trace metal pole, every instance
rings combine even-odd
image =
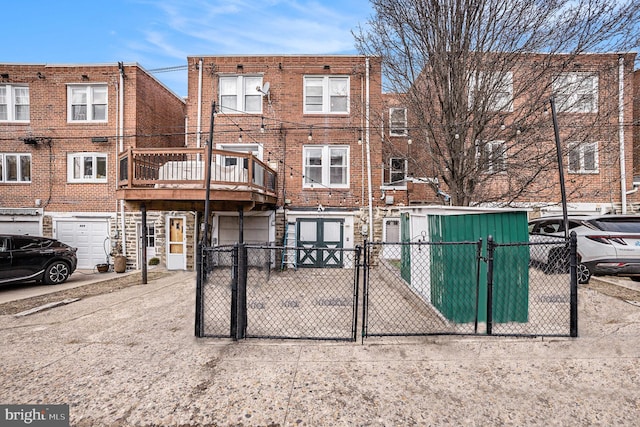
[[[487,335],[492,335],[492,331],[493,321],[492,317],[493,289],[493,266],[494,244],[493,237],[489,234],[487,241],[487,259],[488,263],[487,272],[487,311],[486,315],[487,319],[486,329]]]
[[[577,304],[578,306],[577,277],[577,236],[575,231],[572,231],[570,237],[570,304],[570,337],[578,337],[578,311]]]
[[[214,120],[216,107],[216,102],[213,100],[210,119],[209,139],[207,145],[207,163],[205,164],[206,178],[205,187],[206,191],[205,200],[205,208],[202,238],[203,245],[208,246],[208,232],[209,226],[210,204],[211,174],[212,149],[213,141]]]
[[[141,217],[142,225],[141,223],[142,233],[142,243],[141,247],[142,263],[142,284],[147,284],[147,213],[145,204],[142,204],[141,209]]]
[[[479,300],[480,274],[481,263],[482,259],[482,238],[477,243],[477,250],[476,255],[477,259],[476,272],[476,284],[475,307],[475,314],[474,333],[478,333],[478,322]]]
[[[554,130],[558,164],[559,176],[561,192],[561,200],[563,212],[564,234],[565,239],[568,239],[568,222],[567,205],[565,184],[563,168],[562,153],[559,131],[554,98],[552,96],[550,100]]]

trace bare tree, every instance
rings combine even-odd
[[[580,55],[589,52],[626,52],[638,45],[640,1],[587,0],[371,0],[375,13],[365,27],[360,27],[354,34],[360,53],[383,57],[384,91],[399,94],[410,113],[410,129],[413,146],[422,154],[411,159],[414,170],[437,179],[435,186],[448,190],[455,206],[497,201],[507,203],[532,198],[532,188],[540,198],[540,187],[531,184],[556,180],[557,162],[553,144],[552,123],[548,110],[550,96],[564,84],[563,93],[568,93],[589,82],[590,72],[580,73],[585,78],[581,82],[561,80],[561,72],[578,70]],[[610,126],[617,111],[617,103],[600,101],[596,113],[588,115],[588,123],[581,122],[579,126],[563,126],[563,139],[578,142],[593,137],[594,126]],[[570,103],[590,102],[574,96],[562,99],[564,111],[571,111]],[[626,57],[625,71],[629,74],[633,68],[633,55]],[[617,67],[616,55],[612,55],[607,67]],[[575,182],[570,191],[580,190],[580,182]],[[601,160],[609,158],[601,152]]]

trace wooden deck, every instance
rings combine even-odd
[[[135,209],[144,204],[147,209],[156,210],[203,210],[207,191],[207,177],[210,176],[209,195],[212,210],[242,210],[266,209],[275,205],[277,198],[276,190],[277,172],[251,154],[219,150],[212,150],[212,160],[209,166],[206,161],[207,155],[206,148],[166,148],[164,149],[130,149],[119,156],[118,183],[116,194],[118,199],[125,200],[129,206]]]

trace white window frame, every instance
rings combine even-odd
[[[569,150],[567,154],[568,168],[568,172],[574,174],[599,174],[599,163],[598,142],[575,142],[568,145]],[[585,158],[588,149],[592,149],[594,168],[592,169],[585,169]],[[571,158],[577,154],[578,156],[576,160],[580,164],[578,169],[572,166],[574,163]]]
[[[9,122],[28,123],[30,120],[30,91],[28,85],[5,84],[7,85],[0,85],[0,89],[4,89],[4,95],[0,95],[0,106],[5,106],[6,110],[6,117],[0,117],[0,122]],[[26,106],[27,114],[27,119],[21,119],[18,118],[17,110],[19,106]],[[16,93],[17,91],[21,91],[26,89],[26,103],[19,103],[21,96]]]
[[[389,135],[392,136],[400,136],[400,137],[408,135],[407,122],[407,109],[403,107],[393,107],[389,109]],[[397,120],[395,116],[400,111],[402,115],[402,120]]]
[[[263,108],[263,93],[257,89],[262,89],[263,79],[263,75],[219,75],[218,92],[218,99],[220,107],[220,111],[227,114],[262,114]],[[247,101],[250,97],[258,99],[259,108],[253,109],[249,109],[252,104]],[[235,97],[234,106],[226,105],[228,102],[223,102],[223,97]]]
[[[469,95],[469,109],[477,108],[481,103],[477,105],[475,97],[476,92],[487,94],[490,98],[486,101],[487,111],[513,112],[513,72],[489,72],[479,71],[476,76],[471,76],[470,80]]]
[[[303,188],[350,188],[350,147],[347,145],[308,145],[303,147],[303,163],[302,167],[303,173]],[[331,156],[334,151],[340,151],[344,152],[344,162],[340,167],[344,169],[344,183],[331,183],[331,170],[333,166],[331,163]],[[307,162],[308,154],[311,150],[320,152],[320,157],[321,161],[320,165],[313,165],[313,167],[319,167],[321,178],[319,182],[310,180],[307,170]]]
[[[67,182],[72,183],[108,183],[108,154],[99,152],[78,152],[76,153],[68,153],[67,158]],[[105,168],[105,177],[97,177],[97,160],[104,158]],[[92,166],[91,174],[86,174],[84,168],[85,164],[84,160],[91,158]],[[80,177],[75,177],[75,172],[76,158],[79,162],[80,172]]]
[[[32,156],[28,153],[0,153],[0,182],[4,184],[23,183],[31,183],[32,171]],[[16,157],[16,180],[7,180],[7,174],[9,169],[7,165],[7,157]],[[29,170],[29,174],[28,179],[24,179],[23,164],[22,159],[28,160]]]
[[[350,110],[350,80],[349,76],[339,75],[326,76],[320,75],[309,75],[304,77],[303,90],[303,109],[304,114],[349,114]],[[317,94],[312,95],[308,93],[310,87],[321,87],[321,93],[322,103],[308,103],[308,97],[312,97],[319,98]],[[346,82],[346,93],[331,93],[332,87],[332,83],[337,83],[340,81]],[[341,98],[346,98],[346,109],[340,109],[333,106],[331,100],[333,96]],[[311,108],[310,105],[319,105],[320,109]]]
[[[67,121],[70,123],[88,123],[86,122],[104,123],[108,121],[108,85],[105,83],[98,83],[94,84],[67,84]],[[74,118],[73,105],[86,105],[86,118]],[[86,98],[86,103],[76,103],[73,97],[74,91],[83,92]],[[94,110],[95,106],[104,105],[104,118],[95,118],[96,115]],[[99,96],[98,91],[104,92],[104,103],[99,102]]]
[[[390,157],[389,160],[389,180],[387,184],[392,185],[395,183],[405,182],[407,178],[408,166],[408,159],[401,157]],[[401,172],[403,177],[399,180],[393,180],[394,172],[398,176]],[[402,168],[394,167],[394,162],[396,165],[400,163],[402,164]]]
[[[506,142],[502,140],[496,140],[492,141],[488,141],[481,143],[477,141],[476,148],[476,159],[479,165],[480,171],[483,173],[491,174],[500,173],[506,173],[507,168],[506,165],[506,153],[507,149]],[[497,156],[493,153],[497,150],[500,150],[499,156],[501,167],[496,168],[494,160]],[[487,160],[485,165],[481,163],[483,156],[482,151],[484,151],[484,155]]]
[[[590,72],[566,72],[557,76],[553,83],[553,90],[556,97],[557,111],[571,113],[598,113],[598,101],[599,95],[598,91],[599,83],[598,74]]]

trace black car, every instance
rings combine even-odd
[[[65,282],[76,269],[77,261],[76,253],[77,249],[51,238],[21,235],[0,235],[0,285],[27,282],[38,282],[53,285]]]

